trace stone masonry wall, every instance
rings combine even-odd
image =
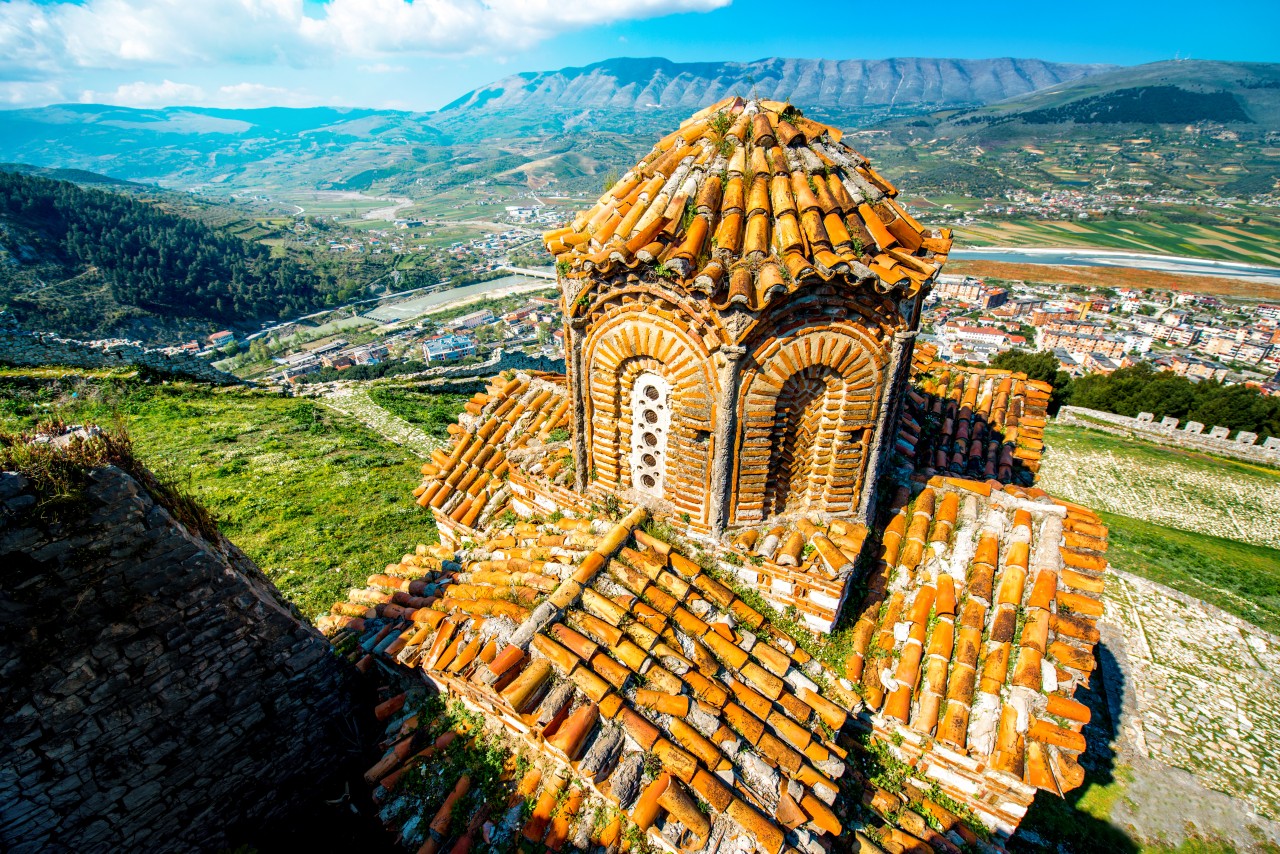
[[[355,720],[351,669],[332,654],[321,636],[297,617],[257,567],[225,538],[214,543],[180,525],[133,477],[116,467],[93,470],[82,504],[61,521],[41,519],[30,484],[17,473],[0,472],[0,850],[11,852],[217,851],[231,840],[281,816],[343,766]]]
[[[1280,466],[1280,448],[1256,444],[1252,445],[1215,437],[1205,433],[1200,434],[1162,427],[1158,422],[1141,421],[1135,418],[1079,407],[1063,406],[1054,420],[1061,424],[1082,426],[1118,435],[1141,439],[1163,445],[1189,450],[1206,452],[1244,461]]]
[[[60,365],[69,367],[100,368],[136,367],[149,369],[163,375],[196,380],[222,385],[239,384],[243,381],[230,374],[214,368],[209,362],[199,357],[183,353],[169,355],[159,350],[146,348],[135,342],[87,342],[63,338],[47,333],[34,333],[8,328],[0,328],[0,364],[22,366]]]

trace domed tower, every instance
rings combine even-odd
[[[710,534],[776,517],[816,514],[866,520],[873,508],[874,487],[894,433],[922,300],[951,248],[950,232],[922,228],[895,200],[896,189],[841,140],[841,131],[805,118],[789,104],[731,98],[694,114],[568,226],[545,234],[546,247],[556,256],[566,324],[566,360],[573,411],[573,440],[578,491],[613,491],[685,520],[695,530]]]

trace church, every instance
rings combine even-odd
[[[465,832],[497,849],[519,839],[555,850],[615,850],[650,845],[668,851],[921,851],[1004,845],[1039,791],[1055,797],[1080,785],[1089,709],[1073,696],[1092,673],[1106,566],[1106,529],[1095,514],[1035,487],[1050,388],[1021,374],[945,364],[916,339],[922,303],[948,256],[952,234],[920,224],[897,201],[897,189],[831,129],[786,103],[730,97],[691,116],[569,224],[544,235],[556,265],[565,321],[566,374],[508,372],[469,402],[446,447],[434,451],[413,496],[434,520],[442,542],[405,555],[333,608],[320,624],[355,660],[419,681],[475,713],[532,764],[510,781],[533,813],[493,804]],[[422,851],[466,850],[435,803],[401,837]],[[383,798],[403,798],[401,756],[373,777]],[[461,776],[447,808],[468,795]]]

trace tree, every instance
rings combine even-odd
[[[1018,347],[998,354],[990,362],[991,366],[1015,372],[1023,372],[1030,379],[1049,383],[1052,387],[1049,409],[1051,414],[1055,413],[1066,401],[1070,393],[1071,381],[1070,375],[1061,369],[1061,365],[1055,356],[1049,351],[1032,352]]]

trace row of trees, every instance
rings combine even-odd
[[[1280,398],[1266,396],[1253,388],[1210,381],[1193,382],[1169,371],[1159,371],[1147,362],[1119,369],[1110,374],[1090,374],[1073,380],[1061,367],[1051,353],[1044,351],[1036,353],[1014,349],[1000,354],[991,361],[992,366],[1024,372],[1031,378],[1052,383],[1051,411],[1055,413],[1060,405],[1073,405],[1132,417],[1141,412],[1151,412],[1158,418],[1172,416],[1184,422],[1192,421],[1270,436],[1280,436]]]
[[[132,197],[20,173],[0,172],[0,218],[39,242],[44,262],[55,260],[69,268],[94,267],[108,284],[115,301],[164,317],[198,317],[224,322],[286,317],[354,298],[362,286],[349,283],[335,268],[301,264],[292,257],[274,257],[270,248],[232,236]]]

